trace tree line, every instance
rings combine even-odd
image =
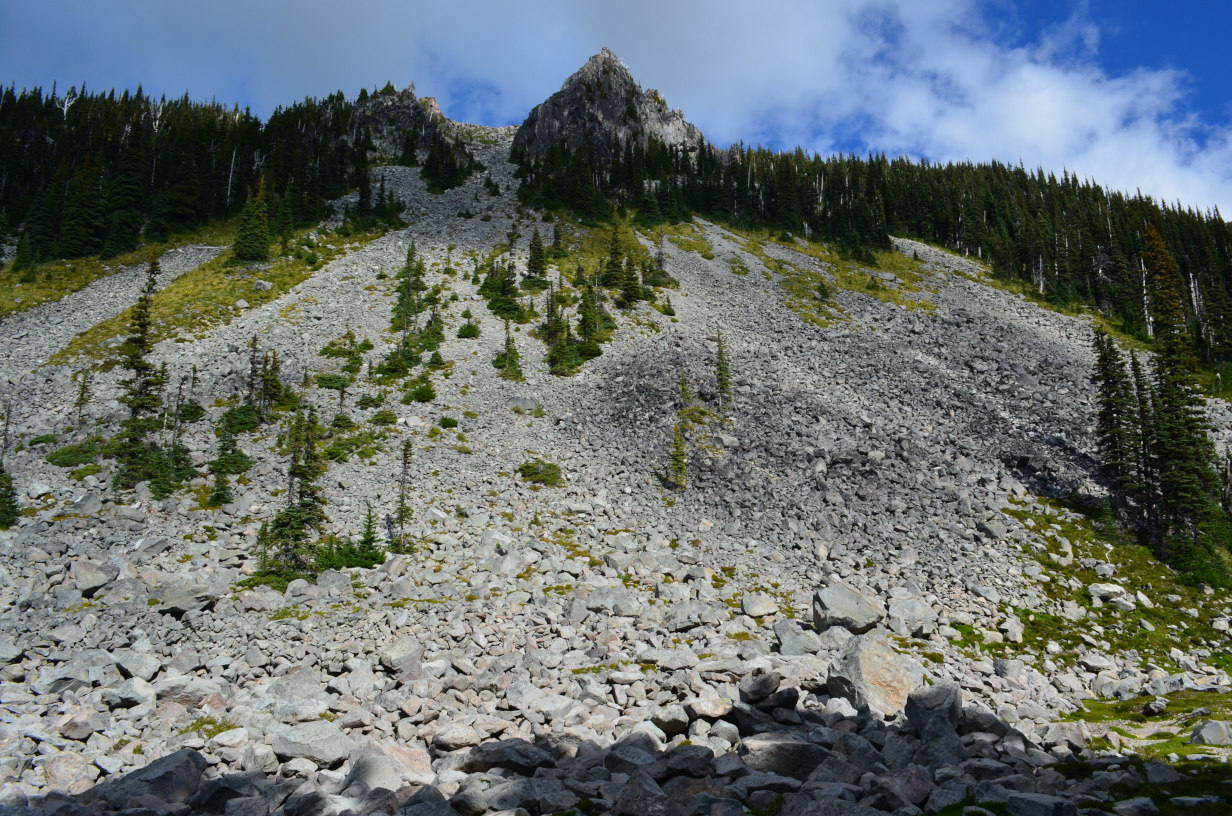
[[[1188,329],[1183,301],[1185,290],[1179,266],[1156,226],[1146,227],[1142,257],[1155,337],[1149,361],[1132,351],[1127,356],[1109,334],[1097,328],[1094,338],[1095,363],[1092,378],[1098,390],[1097,436],[1116,516],[1152,547],[1159,558],[1194,579],[1225,586],[1229,580],[1228,560],[1232,534],[1228,513],[1228,482],[1222,476],[1200,389],[1197,345]]]
[[[0,92],[0,242],[11,236],[18,238],[16,269],[30,269],[46,261],[99,255],[106,259],[135,249],[142,240],[157,241],[239,212],[263,183],[266,221],[284,231],[318,223],[327,213],[328,202],[356,189],[361,191],[360,216],[383,202],[367,187],[372,145],[363,106],[370,98],[366,91],[353,101],[339,91],[322,99],[310,98],[275,110],[264,123],[249,110],[217,103],[152,97],[142,91],[89,92],[84,86],[63,93],[7,87]],[[434,190],[449,189],[481,167],[460,140],[448,140],[433,131],[427,145],[427,165],[421,174]],[[398,164],[418,165],[419,133],[407,133]]]
[[[1147,227],[1153,224],[1178,266],[1185,326],[1192,333],[1200,359],[1212,363],[1231,359],[1232,231],[1217,210],[1203,211],[1110,190],[1067,171],[1057,174],[996,162],[943,164],[877,155],[808,156],[802,149],[781,153],[738,145],[722,151],[704,142],[682,148],[654,141],[609,144],[598,137],[575,150],[559,143],[537,160],[515,149],[522,202],[598,220],[635,210],[642,223],[676,222],[698,215],[730,225],[783,232],[838,244],[867,263],[875,262],[869,250],[890,247],[890,235],[941,245],[987,263],[998,276],[1030,285],[1037,295],[1058,306],[1088,305],[1099,309],[1127,334],[1149,341],[1155,323],[1144,275]]]

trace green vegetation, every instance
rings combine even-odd
[[[541,459],[524,461],[516,470],[526,482],[551,487],[558,487],[564,483],[562,472],[559,464],[547,462]]]

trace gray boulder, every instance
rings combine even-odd
[[[193,749],[183,749],[173,754],[154,760],[144,767],[116,779],[105,782],[94,789],[97,796],[105,801],[115,809],[123,808],[128,800],[133,797],[150,795],[161,801],[173,804],[186,803],[197,791],[208,762],[203,755]]]
[[[810,654],[815,654],[822,649],[822,642],[820,636],[815,632],[803,629],[796,621],[784,617],[777,620],[774,625],[774,631],[779,643],[779,653],[786,656],[794,656]]]
[[[1041,794],[1027,793],[1011,793],[1006,803],[1009,816],[1076,816],[1077,812],[1076,805],[1060,797]]]
[[[891,717],[903,710],[914,684],[912,677],[905,666],[903,658],[894,651],[884,637],[873,635],[863,635],[850,640],[833,664],[827,687],[831,696],[844,697],[857,708],[867,705]]]
[[[417,639],[411,636],[405,636],[393,642],[378,654],[380,664],[404,681],[410,681],[418,679],[422,671],[423,648]]]
[[[835,626],[840,626],[856,634],[862,634],[872,629],[886,616],[880,603],[861,594],[844,584],[836,583],[815,593],[813,601],[814,619],[818,628],[823,630]]]
[[[1189,741],[1189,743],[1222,746],[1232,744],[1232,729],[1227,722],[1214,720],[1207,720],[1196,726]]]
[[[305,758],[322,767],[331,768],[341,764],[355,747],[354,741],[343,733],[337,726],[330,722],[322,720],[294,726],[277,734],[274,740],[273,748],[276,754],[284,758]]]
[[[962,714],[962,692],[960,686],[953,682],[943,682],[916,689],[909,694],[905,707],[905,713],[918,733],[922,733],[929,722],[935,717],[945,717],[952,727],[957,727]]]
[[[805,782],[817,767],[832,754],[821,746],[799,740],[787,734],[765,733],[745,737],[741,742],[739,752],[746,765],[754,771],[794,778]]]

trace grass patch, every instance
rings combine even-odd
[[[126,266],[145,266],[151,254],[161,255],[170,249],[188,244],[227,245],[233,243],[238,217],[221,220],[196,230],[171,237],[167,242],[143,244],[133,251],[105,261],[95,257],[53,261],[38,265],[34,270],[12,271],[10,266],[0,270],[0,318],[32,308],[43,303],[58,301],[100,279],[116,273]]]
[[[556,487],[562,485],[564,481],[560,466],[555,463],[547,462],[541,459],[524,461],[518,468],[517,472],[523,477],[524,481],[534,484],[538,484],[550,487]]]
[[[712,245],[706,238],[703,230],[694,222],[690,221],[685,223],[663,226],[662,231],[666,238],[684,251],[698,254],[707,260],[714,260],[715,256]],[[657,239],[657,230],[647,233],[653,240]]]
[[[319,266],[383,235],[382,228],[341,237],[324,231],[316,243],[317,265],[311,265],[301,258],[277,258],[265,269],[248,269],[234,265],[229,252],[181,276],[154,296],[151,314],[153,320],[152,341],[157,342],[186,334],[198,339],[211,329],[227,323],[238,313],[234,303],[243,298],[252,309],[280,297],[292,288],[310,277]],[[63,364],[80,357],[96,359],[104,370],[111,368],[118,359],[118,346],[113,340],[126,337],[131,318],[131,307],[114,318],[102,322],[74,338],[67,347],[51,357],[52,364]],[[258,278],[273,285],[268,291],[258,291],[253,286]]]
[[[181,734],[197,733],[205,739],[210,739],[222,733],[239,727],[237,724],[226,719],[219,720],[212,716],[207,716],[198,718],[179,732]]]

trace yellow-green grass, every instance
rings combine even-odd
[[[842,256],[837,250],[818,242],[802,243],[782,240],[768,231],[723,227],[734,236],[743,250],[757,258],[768,271],[773,273],[786,294],[785,304],[807,322],[826,328],[849,317],[833,299],[823,299],[818,292],[822,282],[832,292],[837,289],[860,293],[886,303],[902,306],[910,311],[932,311],[936,306],[925,297],[928,289],[922,263],[893,250],[873,250],[877,268],[872,269]],[[827,265],[830,275],[773,257],[765,250],[769,244],[816,259]],[[882,282],[873,272],[891,272],[899,279],[894,284]],[[733,271],[740,272],[733,263]]]
[[[608,223],[589,227],[565,217],[559,217],[556,225],[561,232],[561,243],[566,253],[564,258],[549,258],[549,264],[553,264],[568,276],[573,274],[579,263],[589,276],[609,257],[612,225]],[[625,256],[631,256],[638,265],[650,258],[650,253],[638,240],[630,217],[617,222],[621,247]]]
[[[368,232],[343,236],[321,231],[313,249],[317,259],[316,265],[309,265],[302,247],[296,251],[296,257],[274,259],[267,269],[246,271],[244,266],[236,266],[229,251],[179,277],[155,295],[152,310],[154,343],[174,337],[187,343],[239,315],[234,303],[243,298],[252,308],[274,300],[308,278],[326,263],[383,235],[385,230],[375,229]],[[127,335],[132,314],[131,307],[115,317],[98,324],[74,338],[67,347],[52,356],[51,364],[63,364],[78,358],[94,359],[104,370],[113,366],[118,358],[118,346],[107,342]],[[273,287],[266,291],[256,290],[253,285],[257,278],[269,282]]]
[[[97,257],[53,261],[39,265],[33,270],[13,272],[11,264],[0,271],[0,318],[32,308],[43,303],[57,301],[84,288],[95,281],[120,271],[122,267],[148,263],[150,255],[161,255],[170,249],[190,244],[227,245],[233,241],[238,218],[231,218],[217,221],[193,231],[173,236],[165,242],[154,242],[142,244],[135,250],[104,261]],[[34,283],[23,283],[22,278],[35,278]]]
[[[653,241],[657,241],[660,230],[667,239],[685,251],[699,254],[707,260],[714,260],[715,257],[712,246],[706,238],[703,230],[693,221],[678,224],[668,225],[652,230],[641,230]]]
[[[1153,553],[1116,528],[1110,520],[1080,514],[1076,520],[1060,515],[1061,511],[1078,509],[1044,497],[1036,499],[1048,512],[1036,511],[1021,503],[1006,510],[1006,514],[1025,524],[1029,519],[1037,532],[1051,531],[1052,537],[1040,537],[1045,544],[1045,553],[1025,546],[1025,555],[1036,558],[1051,580],[1036,585],[1042,595],[1053,601],[1072,601],[1087,610],[1087,617],[1077,622],[1042,612],[1015,611],[1024,623],[1024,641],[1021,646],[1012,644],[983,645],[983,652],[996,656],[1016,654],[1024,646],[1042,651],[1048,641],[1056,641],[1063,649],[1053,660],[1059,664],[1071,662],[1079,645],[1084,644],[1083,634],[1100,644],[1097,650],[1115,652],[1136,649],[1143,660],[1175,671],[1168,652],[1175,647],[1185,651],[1206,646],[1207,640],[1226,644],[1225,634],[1214,629],[1212,621],[1229,602],[1225,594],[1205,595],[1200,589],[1180,583],[1179,576],[1155,557]],[[1086,558],[1116,564],[1116,575],[1130,577],[1129,592],[1141,589],[1154,604],[1153,610],[1139,604],[1133,612],[1120,612],[1109,603],[1095,609],[1086,587],[1108,581],[1080,563]],[[1232,669],[1232,659],[1225,648],[1213,649],[1206,663],[1226,670]],[[1074,562],[1065,567],[1051,556],[1064,556],[1059,536],[1071,542]],[[1142,628],[1138,621],[1145,620],[1155,627],[1154,633]],[[1081,587],[1071,590],[1068,581],[1075,578]],[[1198,609],[1199,618],[1189,616],[1187,609]],[[1179,596],[1180,601],[1169,601],[1167,595]],[[1102,634],[1092,624],[1103,627]]]

